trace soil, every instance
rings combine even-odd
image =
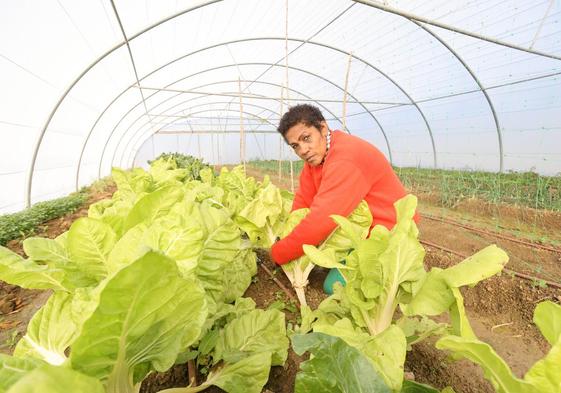
[[[473,287],[462,289],[467,312],[474,331],[478,337],[492,346],[517,376],[522,377],[535,362],[546,354],[550,348],[532,321],[534,307],[541,301],[548,300],[561,304],[561,289],[544,286],[539,278],[561,283],[561,254],[517,244],[425,218],[419,224],[420,238],[454,250],[469,256],[492,242],[506,250],[510,257],[508,268],[534,276],[537,280],[525,280],[503,273]],[[477,200],[467,200],[448,210],[435,204],[434,196],[419,195],[419,209],[421,213],[451,219],[493,231],[516,236],[527,240],[555,246],[559,249],[561,244],[561,214],[513,206],[493,205]],[[451,385],[457,393],[494,392],[492,386],[486,381],[480,368],[467,360],[452,362],[446,353],[433,347],[436,339],[430,338],[414,346],[407,356],[406,369],[411,371],[417,381],[441,388]],[[49,292],[26,290],[0,282],[0,352],[9,353],[25,329],[30,318],[49,296]],[[258,273],[245,295],[254,299],[258,307],[265,308],[281,300],[286,305],[284,310],[289,327],[299,322],[299,316],[294,304],[263,268],[259,268]],[[285,367],[272,367],[264,393],[292,393],[298,366],[304,360],[290,350]],[[143,383],[142,392],[149,393],[173,386],[186,386],[188,382],[187,365],[180,365],[167,372],[153,374]],[[86,215],[88,204],[112,195],[113,189],[92,196],[90,202],[73,214],[45,223],[39,236],[54,237],[67,230],[74,220]],[[310,306],[314,309],[325,297],[321,287],[328,271],[316,267],[311,273],[306,295]],[[426,246],[425,267],[446,267],[459,262],[461,258]],[[266,252],[258,252],[259,259],[286,288],[292,288],[282,270],[274,265]],[[279,186],[290,189],[290,179],[286,177],[279,182],[277,175],[271,175],[271,180]],[[7,246],[22,255],[21,241],[11,241]],[[261,181],[263,174],[248,167],[247,173]],[[219,388],[210,388],[207,392],[221,392]],[[203,381],[204,377],[199,375],[198,380]]]

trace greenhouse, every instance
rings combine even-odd
[[[561,3],[553,0],[534,1],[272,0],[102,0],[96,1],[34,0],[0,4],[0,393],[139,392],[317,393],[322,392],[561,393]]]

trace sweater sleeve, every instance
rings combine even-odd
[[[292,207],[292,211],[302,208],[309,208],[315,195],[315,188],[310,170],[308,165],[304,165],[303,169],[299,178],[299,186],[295,194]]]
[[[369,191],[370,186],[359,168],[352,162],[343,160],[338,162],[334,162],[323,175],[322,181],[310,207],[310,212],[294,229],[289,235],[273,245],[271,252],[273,260],[278,264],[284,264],[303,255],[303,244],[318,245],[336,228],[336,224],[329,216],[333,214],[348,216],[356,207]]]

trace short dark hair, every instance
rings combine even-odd
[[[321,131],[321,122],[326,121],[320,110],[315,106],[307,104],[301,104],[291,107],[282,117],[277,130],[284,138],[287,131],[292,127],[300,123],[302,123],[309,127],[314,127]]]

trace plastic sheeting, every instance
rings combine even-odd
[[[535,171],[545,174],[561,173],[561,5],[554,1],[463,1],[445,2],[306,0],[145,1],[121,0],[109,1],[34,0],[2,3],[0,13],[0,214],[20,210],[30,203],[61,196],[110,173],[111,167],[141,165],[161,152],[174,151],[199,156],[212,163],[235,163],[240,161],[240,126],[246,131],[246,159],[296,159],[274,131],[286,106],[306,102],[320,107],[332,128],[341,128],[346,89],[346,130],[377,145],[395,165],[504,171]],[[240,91],[244,108],[240,117]]]

